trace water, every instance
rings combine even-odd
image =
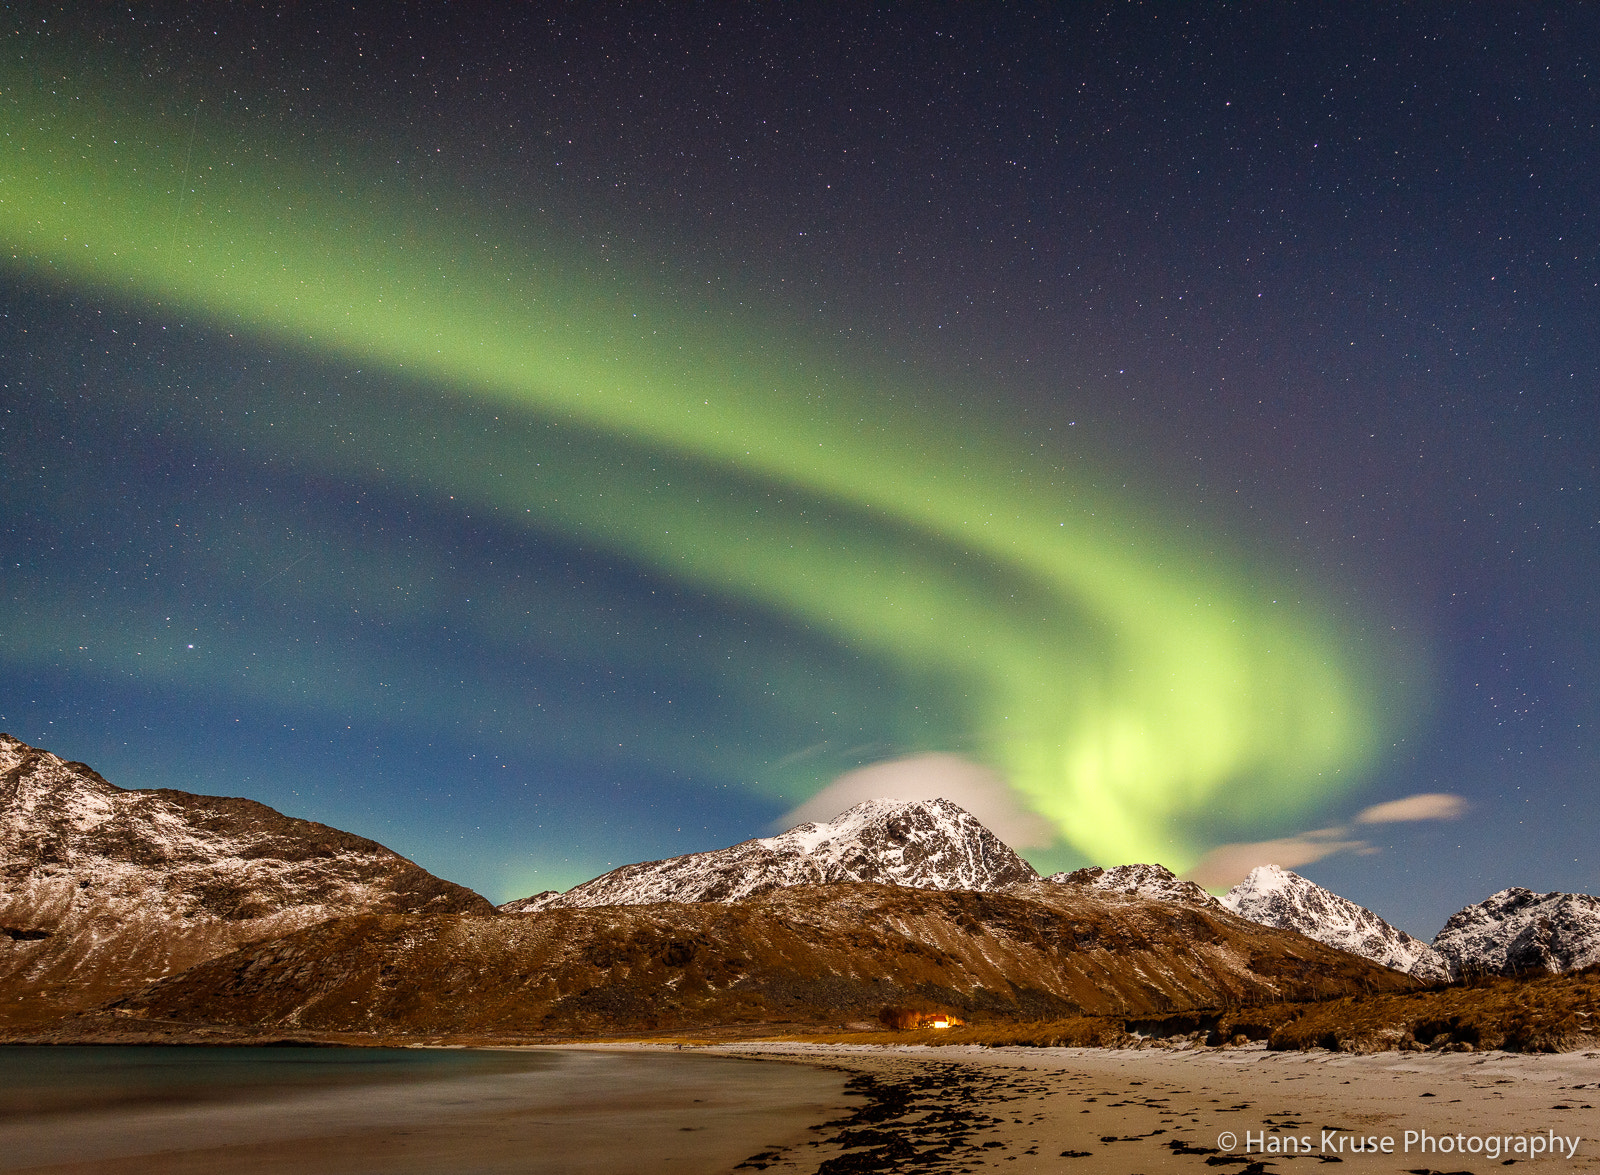
[[[557,1055],[547,1052],[421,1049],[116,1047],[21,1047],[0,1047],[0,1126],[21,1115],[82,1114],[126,1108],[260,1100],[287,1093],[531,1071],[560,1065]]]
[[[753,1153],[809,1137],[808,1126],[838,1115],[843,1077],[811,1068],[662,1051],[100,1047],[0,1047],[0,1172],[48,1169],[55,1175],[108,1175],[137,1172],[324,1172],[328,1175],[402,1174],[465,1175],[666,1172],[725,1172]]]

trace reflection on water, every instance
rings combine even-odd
[[[837,1117],[845,1102],[842,1075],[804,1067],[664,1051],[168,1047],[0,1047],[0,1172],[50,1171],[52,1175],[216,1175],[278,1175],[639,1175],[666,1170],[678,1175],[725,1173],[758,1151],[810,1139],[809,1127]]]
[[[108,1110],[112,1108],[248,1100],[282,1092],[434,1080],[548,1069],[559,1063],[551,1053],[447,1049],[276,1047],[73,1046],[0,1046],[0,1119],[18,1114],[39,1115]]]

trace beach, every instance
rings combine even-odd
[[[809,1173],[833,1158],[833,1171],[1032,1171],[1108,1173],[1299,1171],[1337,1161],[1363,1173],[1476,1172],[1507,1166],[1544,1173],[1600,1171],[1600,1052],[1558,1054],[1269,1052],[1261,1045],[1231,1049],[1119,1049],[844,1046],[749,1044],[721,1047],[716,1052],[836,1065],[858,1075],[857,1088],[877,1087],[879,1109],[823,1139],[765,1157],[760,1170]]]
[[[797,1173],[1039,1171],[1129,1175],[1294,1172],[1337,1161],[1365,1174],[1483,1172],[1505,1166],[1552,1173],[1600,1171],[1600,1054],[1270,1052],[1263,1047],[1099,1049],[746,1042],[703,1046],[635,1044],[420,1050],[101,1049],[102,1060],[166,1058],[137,1080],[72,1080],[70,1057],[52,1079],[31,1086],[14,1076],[71,1050],[9,1054],[13,1077],[0,1092],[0,1170],[80,1175],[144,1172],[316,1172],[328,1175],[697,1172]],[[248,1081],[225,1074],[228,1064],[251,1070]],[[285,1067],[281,1052],[304,1053]]]

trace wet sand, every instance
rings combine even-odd
[[[325,1172],[329,1175],[525,1173],[767,1172],[789,1173],[1042,1171],[1121,1175],[1296,1172],[1333,1161],[1372,1175],[1474,1172],[1512,1166],[1539,1173],[1600,1172],[1600,1052],[1555,1055],[1270,1053],[1264,1048],[1127,1050],[815,1045],[754,1042],[693,1049],[620,1045],[515,1050],[531,1063],[526,1071],[464,1072],[447,1078],[251,1091],[248,1097],[165,1097],[144,1104],[84,1099],[38,1114],[0,1105],[0,1170],[65,1173]],[[1559,1158],[1549,1152],[1551,1134],[1566,1140]],[[1539,1153],[1513,1149],[1537,1135]],[[1392,1138],[1392,1154],[1367,1148]],[[1485,1154],[1491,1137],[1504,1153]]]
[[[759,1170],[810,1173],[831,1158],[837,1171],[979,1171],[1115,1173],[1295,1172],[1337,1161],[1360,1173],[1478,1172],[1509,1167],[1542,1173],[1600,1171],[1600,1052],[1536,1056],[1503,1053],[1403,1054],[1270,1053],[1262,1046],[1235,1049],[1131,1050],[775,1045],[750,1043],[714,1051],[837,1065],[880,1087],[879,1107],[829,1138],[768,1155]],[[1357,1140],[1393,1138],[1393,1153],[1356,1153]],[[1528,1151],[1550,1146],[1550,1133],[1566,1140],[1560,1157]],[[1516,1138],[1540,1137],[1518,1153]]]
[[[486,1175],[515,1172],[519,1175],[631,1175],[636,1172],[724,1173],[755,1152],[788,1148],[815,1135],[809,1128],[860,1103],[842,1094],[843,1075],[810,1067],[672,1052],[644,1056],[613,1051],[541,1051],[539,1062],[522,1071],[475,1073],[414,1081],[251,1090],[245,1097],[169,1095],[142,1103],[76,1104],[0,1115],[0,1170],[79,1175],[302,1172],[314,1175]]]

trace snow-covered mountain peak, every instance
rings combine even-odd
[[[826,823],[806,823],[775,836],[752,842],[778,855],[803,854],[825,869],[832,867],[858,874],[856,880],[893,879],[897,884],[920,885],[927,888],[990,888],[997,870],[1029,880],[1034,871],[972,815],[951,801],[940,799],[913,801],[874,799],[857,804]],[[883,878],[866,875],[881,872]]]
[[[1248,894],[1259,900],[1269,895],[1292,892],[1298,882],[1302,885],[1314,885],[1298,875],[1275,864],[1265,864],[1252,869],[1245,880],[1234,886],[1221,900],[1224,905],[1237,909],[1237,904]]]
[[[1600,896],[1556,892],[1540,894],[1520,886],[1503,890],[1452,915],[1432,943],[1457,975],[1470,972],[1508,974],[1572,971],[1600,962]]]
[[[1264,925],[1294,930],[1312,938],[1430,982],[1448,980],[1450,970],[1444,958],[1427,944],[1395,928],[1373,912],[1277,865],[1262,865],[1220,899],[1222,905],[1245,918]]]
[[[872,799],[856,805],[827,822],[808,822],[775,836],[750,840],[726,849],[625,866],[558,895],[540,894],[501,906],[506,913],[528,913],[547,908],[675,902],[732,902],[784,886],[849,882],[876,882],[920,888],[994,890],[1037,880],[1036,871],[958,804],[942,799],[911,801]]]
[[[0,778],[16,779],[5,795],[8,824],[43,820],[81,832],[92,829],[110,817],[114,809],[114,798],[121,790],[108,783],[83,763],[70,763],[47,751],[32,747],[8,734],[0,733]]]
[[[791,847],[810,853],[827,842],[851,840],[873,828],[896,818],[946,823],[953,834],[957,831],[963,817],[973,819],[962,808],[947,800],[908,801],[879,798],[862,801],[826,822],[805,822],[772,837],[760,838],[753,842],[776,850]]]

